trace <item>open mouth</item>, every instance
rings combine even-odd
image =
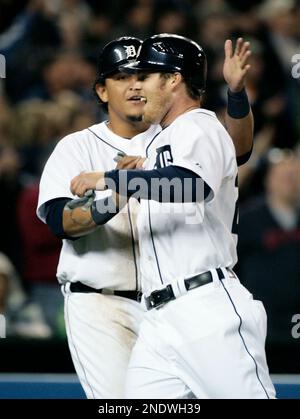
[[[131,97],[127,100],[135,102],[141,102],[146,103],[147,101],[147,100],[144,96],[140,96],[136,95]]]

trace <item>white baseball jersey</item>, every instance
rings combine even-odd
[[[233,267],[237,261],[236,250],[236,234],[234,234],[237,213],[236,206],[238,191],[236,184],[237,172],[236,156],[234,146],[230,137],[213,112],[203,109],[196,109],[182,115],[160,133],[147,148],[148,159],[146,169],[158,168],[168,165],[175,165],[189,169],[199,175],[209,186],[212,191],[206,202],[180,203],[173,204],[154,201],[142,201],[138,219],[140,247],[140,264],[143,282],[143,291],[148,295],[152,290],[161,288],[168,284],[184,278],[188,278],[208,270],[220,267]]]
[[[57,276],[60,283],[79,281],[94,288],[106,288],[120,290],[134,290],[139,288],[138,279],[138,265],[137,261],[138,253],[136,224],[133,218],[137,216],[133,207],[137,206],[137,201],[133,198],[126,207],[106,224],[100,227],[92,233],[75,240],[63,240],[62,248],[57,272]],[[72,199],[76,197],[70,192],[70,181],[82,171],[108,171],[116,168],[116,164],[113,159],[119,151],[132,155],[144,155],[145,141],[151,139],[160,130],[160,126],[151,126],[147,131],[127,140],[113,133],[107,126],[106,121],[67,136],[59,142],[46,164],[41,178],[39,199],[37,213],[40,219],[45,222],[44,204],[52,199],[65,197]],[[110,191],[96,192],[96,199],[102,198],[109,195]]]
[[[189,169],[199,175],[212,189],[205,203],[161,203],[154,201],[142,201],[138,222],[141,253],[142,288],[146,295],[155,289],[164,288],[170,283],[177,298],[147,312],[144,316],[140,326],[138,339],[132,351],[126,379],[125,398],[129,399],[244,398],[275,398],[275,391],[268,372],[264,348],[266,333],[266,314],[261,302],[252,299],[252,295],[242,286],[234,273],[226,268],[234,265],[236,261],[236,237],[235,233],[236,204],[238,192],[236,186],[237,166],[234,148],[230,138],[213,113],[203,109],[197,109],[182,115],[160,133],[148,147],[148,169],[171,164]],[[185,279],[209,270],[212,276],[212,282],[188,291],[183,285]]]

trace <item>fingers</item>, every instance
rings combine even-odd
[[[70,190],[73,195],[76,195],[76,192],[78,184],[78,180],[79,176],[77,176],[71,180],[70,186]]]
[[[249,50],[251,54],[250,47],[250,42],[246,41],[241,37],[237,40],[235,49],[234,54],[235,55],[239,56],[242,59],[248,52]]]
[[[243,57],[243,58],[240,59],[240,65],[242,69],[244,69],[248,62],[249,58],[251,54],[251,51],[247,51]]]
[[[234,52],[233,54],[233,45],[231,40],[229,39],[226,40],[224,45],[225,59],[226,60],[233,58],[238,59],[239,64],[242,69],[247,65],[250,55],[251,55],[250,42],[246,41],[241,37],[237,39]]]
[[[243,74],[243,77],[245,77],[245,76],[251,67],[250,63],[249,65],[248,63],[242,70]]]
[[[136,164],[136,169],[144,169],[144,163],[146,160],[146,158],[140,157]]]
[[[77,176],[73,178],[70,184],[70,189],[73,195],[76,195],[80,197],[89,197],[94,193],[89,190],[94,190],[98,189],[98,184],[100,191],[102,187],[101,180],[104,184],[104,172],[82,172]]]
[[[241,47],[241,49],[239,55],[241,57],[243,57],[250,49],[250,42],[246,41],[245,43],[244,41]]]
[[[143,159],[139,156],[125,156],[120,160],[119,160],[117,165],[115,169],[124,170],[134,169],[138,168],[137,165],[140,161],[140,159]]]
[[[236,43],[235,50],[234,54],[236,55],[240,55],[243,45],[243,41],[244,42],[242,37],[241,37],[239,38],[238,38]]]
[[[85,192],[89,189],[88,187],[82,178],[80,174],[79,176],[76,176],[71,182],[71,184],[70,189],[73,195],[76,195],[80,197],[84,197]]]
[[[250,42],[246,41],[241,37],[237,40],[235,48],[234,55],[238,60],[237,62],[241,70],[246,70],[246,72],[248,71],[250,67],[248,64],[249,59],[251,55]]]
[[[245,40],[241,37],[237,39],[234,51],[234,55],[240,56],[243,57],[250,49],[250,42]],[[225,57],[230,59],[233,55],[233,45],[231,40],[227,39],[225,42],[224,47]]]
[[[251,66],[249,64],[247,65],[242,69],[240,69],[240,79],[243,80],[245,79],[247,73]]]
[[[123,158],[119,160],[117,164],[116,169],[131,169],[135,168],[135,162],[137,161],[138,157],[136,156],[124,156]]]
[[[233,53],[232,41],[229,39],[228,38],[225,42],[224,46],[225,58],[228,59],[232,57]]]

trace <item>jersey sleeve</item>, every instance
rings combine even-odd
[[[45,209],[44,204],[51,200],[59,198],[68,198],[72,199],[75,197],[70,190],[70,181],[81,172],[89,169],[85,163],[84,153],[79,140],[70,135],[60,141],[49,158],[45,166],[41,177],[39,191],[39,197],[37,211],[37,216],[45,223]]]
[[[214,193],[209,196],[209,200],[213,198],[220,188],[223,178],[227,176],[234,176],[234,166],[236,166],[234,148],[231,139],[226,131],[215,117],[208,115],[201,115],[197,114],[186,115],[186,118],[181,118],[172,128],[169,134],[173,160],[172,164],[178,166],[191,170],[201,177]]]

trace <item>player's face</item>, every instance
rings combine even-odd
[[[136,75],[131,75],[120,72],[106,79],[104,86],[98,86],[97,92],[103,102],[108,103],[108,107],[110,119],[114,118],[117,119],[126,120],[132,123],[137,122],[141,122],[142,120],[145,103],[141,98],[141,93],[139,88],[136,84]]]
[[[161,123],[163,125],[167,118],[168,114],[173,102],[172,89],[171,80],[172,82],[172,74],[169,78],[162,74],[158,73],[143,73],[138,73],[138,77],[136,85],[141,88],[141,94],[145,101],[145,105],[143,109],[144,115],[143,119],[146,123],[157,124]]]

